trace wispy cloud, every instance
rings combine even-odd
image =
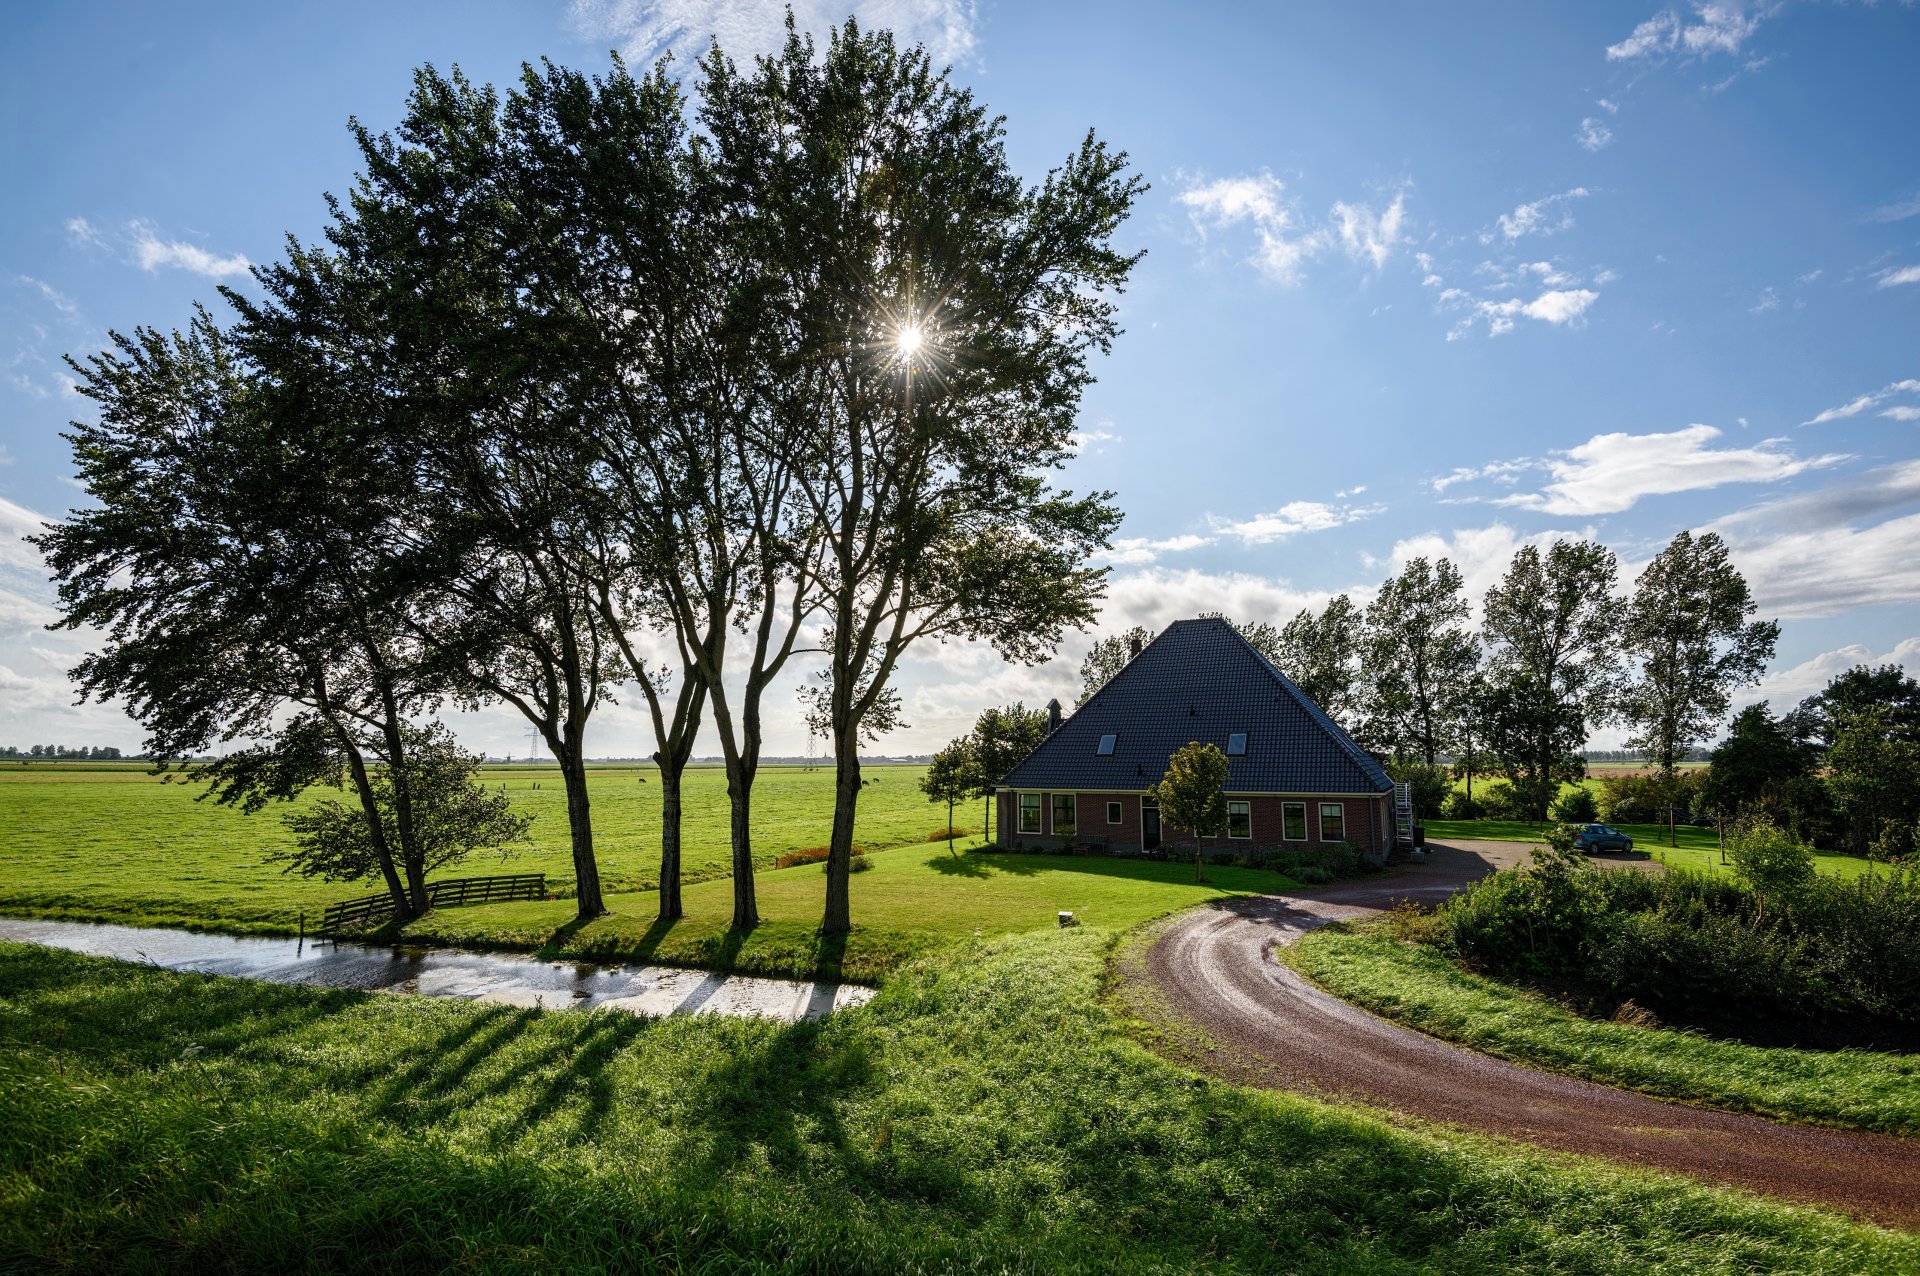
[[[1075,454],[1090,453],[1096,455],[1103,454],[1107,449],[1106,445],[1118,443],[1121,439],[1120,435],[1104,427],[1073,432],[1070,436],[1069,443],[1070,450]]]
[[[1876,287],[1882,289],[1897,286],[1920,283],[1920,264],[1896,268],[1889,268],[1878,273]]]
[[[1334,504],[1310,501],[1292,501],[1273,511],[1238,520],[1209,515],[1208,521],[1218,534],[1238,539],[1243,545],[1263,545],[1303,533],[1327,530],[1370,517],[1385,509],[1381,504],[1359,506],[1347,503]]]
[[[1185,552],[1213,544],[1216,538],[1208,535],[1187,534],[1164,538],[1119,538],[1113,541],[1110,549],[1097,556],[1109,564],[1134,566],[1155,563],[1163,554]]]
[[[223,256],[186,241],[161,239],[151,222],[137,220],[128,225],[135,261],[144,270],[152,272],[164,267],[183,269],[216,280],[249,272],[251,264],[245,256],[238,254]]]
[[[1407,224],[1406,193],[1402,188],[1382,210],[1363,202],[1336,201],[1325,223],[1307,224],[1281,180],[1264,171],[1256,175],[1244,175],[1208,181],[1193,178],[1175,198],[1202,236],[1244,224],[1253,230],[1256,242],[1249,262],[1266,277],[1285,286],[1299,283],[1306,262],[1337,246],[1349,257],[1379,271],[1404,239]]]
[[[1892,383],[1877,391],[1863,394],[1844,404],[1825,410],[1801,424],[1816,425],[1853,417],[1877,408],[1883,409],[1878,414],[1894,420],[1907,421],[1920,420],[1920,408],[1904,404],[1888,405],[1890,400],[1908,396],[1920,396],[1920,379],[1904,379]]]
[[[798,29],[821,38],[852,15],[863,29],[887,28],[903,43],[923,43],[936,64],[963,64],[972,60],[977,50],[977,7],[973,0],[798,0],[788,6],[732,0],[575,0],[570,9],[571,25],[583,39],[615,42],[629,58],[649,61],[667,52],[688,67],[717,39],[724,51],[738,62],[777,51],[784,40],[785,9],[791,6]]]
[[[1477,322],[1485,322],[1489,336],[1497,336],[1512,332],[1520,318],[1536,320],[1554,326],[1580,326],[1585,313],[1600,297],[1597,291],[1584,288],[1554,288],[1541,292],[1531,300],[1516,297],[1499,300],[1473,296],[1460,289],[1451,288],[1441,292],[1440,301],[1444,307],[1466,311],[1465,317],[1447,334],[1448,341],[1467,336]]]
[[[1659,58],[1675,54],[1691,57],[1737,54],[1762,21],[1763,13],[1750,13],[1744,4],[1695,0],[1689,17],[1670,7],[1639,23],[1627,38],[1606,48],[1606,58],[1613,61]]]
[[[1639,434],[1617,433],[1597,435],[1576,447],[1545,458],[1544,468],[1553,480],[1536,492],[1517,493],[1495,499],[1490,503],[1557,515],[1586,517],[1625,512],[1645,497],[1711,489],[1729,484],[1775,482],[1850,459],[1845,453],[1803,458],[1795,455],[1785,439],[1768,439],[1750,447],[1716,448],[1709,445],[1722,433],[1710,425],[1694,424],[1670,433]]]
[[[1483,232],[1480,237],[1482,243],[1491,243],[1498,237],[1510,242],[1531,235],[1551,235],[1570,229],[1574,224],[1574,218],[1569,205],[1572,201],[1587,197],[1590,191],[1583,187],[1575,188],[1516,206],[1512,211],[1499,216],[1494,229]]]
[[[105,247],[105,239],[95,227],[84,217],[73,217],[64,224],[70,242],[76,245],[86,247]]]
[[[15,277],[16,284],[26,288],[38,295],[65,318],[78,318],[79,306],[75,301],[46,282],[35,277],[22,274]]]
[[[1920,194],[1908,199],[1879,207],[1869,212],[1863,220],[1884,223],[1900,221],[1920,215]]]
[[[1458,467],[1449,473],[1429,480],[1429,486],[1436,492],[1442,492],[1460,483],[1487,480],[1510,486],[1517,483],[1521,475],[1543,467],[1544,462],[1533,458],[1520,458],[1515,460],[1494,462],[1478,467]]]
[[[1614,136],[1611,128],[1597,117],[1583,117],[1574,139],[1584,148],[1592,152],[1596,152],[1604,148],[1612,142]]]

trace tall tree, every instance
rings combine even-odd
[[[1483,608],[1482,634],[1489,647],[1485,727],[1487,743],[1505,769],[1528,819],[1544,820],[1562,784],[1586,774],[1581,749],[1591,728],[1609,717],[1619,663],[1615,643],[1617,562],[1612,552],[1596,542],[1557,540],[1543,553],[1534,544],[1520,547],[1500,583],[1488,591]]]
[[[1620,703],[1622,715],[1635,731],[1629,745],[1641,749],[1669,777],[1684,750],[1709,738],[1725,716],[1734,690],[1758,681],[1773,653],[1779,632],[1777,622],[1749,620],[1757,609],[1744,578],[1731,564],[1726,546],[1717,534],[1682,532],[1643,569],[1619,630],[1622,649],[1639,664],[1638,674],[1624,687]]]
[[[64,627],[99,629],[107,636],[73,671],[85,697],[122,699],[147,729],[147,754],[163,762],[243,740],[214,761],[186,767],[216,800],[252,811],[318,783],[352,782],[367,833],[367,849],[401,917],[425,910],[424,876],[408,870],[419,858],[408,780],[409,712],[431,708],[441,692],[437,677],[405,637],[403,617],[416,603],[403,584],[374,571],[362,548],[400,491],[389,475],[365,473],[313,443],[317,433],[284,409],[282,394],[202,310],[187,334],[113,334],[111,349],[73,367],[100,417],[70,435],[82,484],[97,503],[36,538],[60,586]],[[395,773],[383,791],[374,778],[383,767]]]
[[[1452,743],[1464,693],[1480,660],[1477,639],[1464,627],[1468,612],[1460,571],[1446,558],[1435,563],[1418,556],[1385,583],[1366,611],[1366,659],[1368,719],[1363,728],[1369,746],[1401,760],[1416,756],[1430,766]]]
[[[971,735],[971,746],[976,761],[975,772],[980,786],[974,795],[985,799],[987,809],[986,836],[992,840],[992,798],[1000,782],[1046,738],[1048,714],[1042,709],[1029,710],[1020,701],[1012,705],[986,709],[977,719]]]
[[[739,79],[709,58],[705,117],[725,169],[749,186],[765,243],[785,266],[784,290],[772,305],[791,336],[785,375],[810,423],[799,482],[814,525],[826,530],[819,577],[826,668],[816,701],[836,754],[836,802],[822,933],[849,930],[848,876],[863,737],[884,725],[895,703],[889,683],[904,652],[927,638],[987,639],[1010,660],[1045,659],[1066,629],[1090,622],[1105,574],[1087,563],[1119,521],[1104,492],[1082,497],[1050,488],[1045,475],[1065,462],[1091,355],[1107,351],[1117,330],[1113,298],[1137,257],[1116,252],[1109,241],[1142,187],[1119,156],[1091,137],[1038,187],[1024,187],[1006,159],[1000,125],[934,68],[923,49],[899,50],[888,32],[863,33],[850,20],[821,51],[790,29],[785,48]]]
[[[1155,635],[1152,630],[1136,625],[1122,633],[1097,640],[1090,648],[1080,667],[1081,690],[1075,705],[1083,704],[1124,667],[1136,651],[1152,641]]]
[[[1774,716],[1765,701],[1747,707],[1734,716],[1727,739],[1712,751],[1705,795],[1712,809],[1741,820],[1756,814],[1784,827],[1790,816],[1789,795],[1794,782],[1813,774],[1818,750],[1796,736],[1787,721]]]
[[[1334,596],[1319,613],[1304,608],[1277,633],[1274,663],[1334,720],[1350,730],[1358,724],[1357,688],[1361,667],[1364,638],[1363,615],[1346,594]]]
[[[950,852],[953,835],[953,813],[957,804],[975,795],[981,786],[978,757],[972,747],[971,737],[962,736],[954,740],[933,755],[929,766],[919,782],[919,786],[931,801],[946,803],[948,820],[947,838]]]

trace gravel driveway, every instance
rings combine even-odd
[[[1239,1082],[1338,1097],[1549,1147],[1667,1171],[1833,1208],[1884,1224],[1920,1227],[1920,1140],[1780,1124],[1748,1116],[1676,1104],[1508,1063],[1388,1023],[1316,988],[1276,959],[1272,950],[1329,921],[1378,913],[1403,897],[1434,903],[1480,875],[1524,860],[1526,844],[1459,841],[1436,847],[1430,857],[1387,877],[1345,882],[1298,895],[1229,899],[1175,918],[1147,951],[1127,995],[1137,1013],[1158,1025],[1170,1043],[1193,1040],[1195,1027],[1213,1048],[1193,1050],[1189,1062]]]

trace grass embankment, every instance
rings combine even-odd
[[[906,960],[952,940],[1055,927],[1059,910],[1073,911],[1080,923],[1122,929],[1161,915],[1227,896],[1287,890],[1299,884],[1271,871],[1212,867],[1205,885],[1194,884],[1191,865],[1127,860],[948,851],[943,844],[910,846],[869,855],[870,870],[852,875],[849,886],[856,931],[844,941],[825,943],[815,934],[824,906],[825,876],[818,863],[756,874],[756,896],[763,923],[744,935],[731,929],[732,882],[718,879],[686,888],[683,897],[686,916],[670,925],[657,922],[653,895],[632,894],[609,897],[611,912],[584,925],[575,924],[570,901],[518,902],[440,910],[398,932],[401,939],[474,948],[499,947],[538,950],[543,957],[662,962],[769,974],[812,975],[870,981]]]
[[[1721,862],[1719,835],[1715,829],[1680,826],[1675,829],[1676,846],[1668,846],[1668,831],[1664,825],[1613,825],[1634,839],[1634,852],[1674,867],[1722,874],[1731,873],[1731,866]],[[1544,843],[1546,831],[1554,825],[1518,820],[1487,820],[1463,821],[1433,819],[1422,821],[1428,839],[1438,843],[1458,839]],[[1875,864],[1860,857],[1836,853],[1815,852],[1815,871],[1847,880],[1875,870]]]
[[[1885,1053],[1764,1048],[1682,1032],[1587,1019],[1543,996],[1466,971],[1434,948],[1394,939],[1379,922],[1316,929],[1283,954],[1297,970],[1335,995],[1416,1030],[1515,1062],[1673,1100],[1791,1121],[1920,1136],[1920,1057]]]
[[[199,787],[164,783],[137,765],[48,764],[0,767],[0,912],[19,915],[291,934],[303,909],[312,917],[329,903],[375,889],[375,884],[329,883],[285,874],[263,857],[290,844],[277,806],[253,816],[195,800]],[[594,767],[588,784],[602,882],[610,892],[646,890],[656,886],[659,850],[659,785],[653,767]],[[482,782],[505,787],[517,810],[533,815],[533,846],[506,860],[479,856],[447,875],[544,871],[553,887],[571,890],[572,871],[564,793],[555,769],[517,766],[484,768]],[[768,866],[778,855],[829,841],[833,800],[832,769],[772,768],[761,771],[753,796],[756,861]],[[875,847],[921,841],[945,816],[916,788],[922,767],[868,767],[871,784],[861,795],[856,840]],[[684,864],[689,881],[722,876],[728,871],[728,807],[722,770],[703,766],[687,773]],[[328,790],[299,799],[303,803],[334,795]]]
[[[804,1026],[708,1017],[647,1020],[286,987],[159,971],[22,946],[0,946],[1,1252],[19,1269],[720,1270],[1555,1271],[1887,1271],[1920,1269],[1920,1239],[1657,1176],[1553,1158],[1462,1134],[1405,1132],[1359,1112],[1196,1080],[1129,1041],[1097,999],[1110,932],[1086,929],[959,944],[897,976],[868,1008]]]

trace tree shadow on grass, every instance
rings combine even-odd
[[[808,1022],[786,1026],[758,1043],[741,1043],[720,1065],[708,1071],[688,1097],[688,1105],[706,1142],[706,1155],[683,1160],[680,1178],[687,1189],[704,1190],[743,1164],[763,1156],[773,1167],[792,1168],[804,1165],[815,1148],[845,1158],[851,1153],[838,1102],[876,1083],[877,1073],[864,1038],[824,1031],[821,1024]]]

